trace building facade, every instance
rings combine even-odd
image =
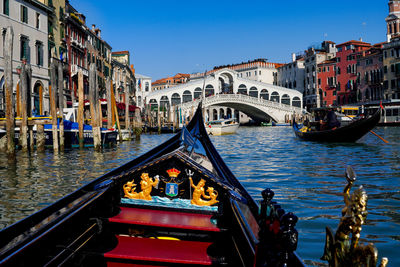
[[[66,4],[65,25],[65,40],[67,51],[64,57],[67,63],[66,70],[67,68],[66,77],[66,100],[69,105],[73,99],[77,99],[78,95],[78,74],[80,70],[83,73],[84,91],[86,95],[88,92],[88,83],[89,75],[88,77],[87,50],[86,46],[88,35],[85,29],[85,21],[86,19],[84,15],[79,13],[68,1]]]
[[[135,105],[135,93],[136,79],[133,70],[130,65],[130,55],[129,51],[121,51],[119,52],[112,52],[112,71],[113,69],[112,77],[114,89],[116,93],[115,96],[117,102],[126,104],[127,98],[127,93],[129,93],[130,99],[128,100],[130,105]]]
[[[351,40],[347,42],[337,45],[337,63],[336,67],[337,71],[337,89],[336,87],[337,95],[337,103],[340,105],[355,103],[357,102],[357,91],[358,91],[356,82],[357,78],[357,54],[358,54],[371,48],[371,44],[360,41]]]
[[[14,103],[18,102],[19,96],[19,75],[17,70],[24,60],[31,65],[32,73],[32,79],[29,92],[28,91],[30,102],[27,104],[33,107],[41,114],[49,111],[49,92],[48,53],[48,16],[54,11],[44,4],[38,1],[7,0],[2,2],[0,9],[0,28],[2,36],[2,41],[5,37],[7,27],[12,27],[14,32],[13,45],[13,69]],[[0,111],[4,112],[5,107],[4,88],[4,40],[0,43]],[[16,108],[17,116],[21,112]]]
[[[309,48],[305,51],[305,55],[304,59],[305,61],[304,65],[305,69],[305,86],[304,91],[303,102],[308,110],[314,107],[322,107],[323,92],[318,87],[318,64],[334,58],[336,55],[336,46],[334,42],[328,41],[323,41],[320,46],[313,46]]]
[[[317,80],[317,86],[321,101],[321,106],[337,105],[336,104],[336,58],[332,58],[334,59],[327,60],[317,65],[317,71],[318,75]]]
[[[362,103],[374,101],[379,101],[384,99],[383,82],[384,75],[383,60],[383,52],[382,48],[383,44],[377,44],[368,50],[359,52],[357,55],[357,102],[362,102]]]
[[[285,64],[277,69],[277,85],[291,89],[294,89],[304,94],[305,76],[305,64],[304,66],[305,61],[303,56],[296,57],[293,53],[292,55],[292,62]]]
[[[143,108],[146,101],[148,95],[152,92],[153,92],[151,77],[150,77],[136,73],[135,72],[136,82],[136,101],[137,105],[141,108]]]

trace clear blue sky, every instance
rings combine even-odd
[[[112,46],[113,51],[130,50],[131,61],[134,65],[137,73],[152,77],[153,81],[179,73],[201,72],[212,69],[213,66],[237,63],[258,58],[267,58],[269,62],[284,63],[290,62],[292,53],[301,52],[311,45],[327,39],[339,43],[362,37],[363,41],[374,43],[386,41],[386,26],[385,19],[388,14],[388,0],[340,0],[332,1],[298,0],[277,1],[265,0],[236,1],[220,0],[187,1],[175,0],[145,0],[141,1],[131,0],[117,0],[113,1],[99,0],[94,1],[84,0],[70,0],[71,4],[80,12],[86,15],[86,23],[90,28],[93,23],[102,30],[102,38]]]

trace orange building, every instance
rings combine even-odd
[[[155,90],[160,90],[171,87],[188,82],[190,77],[190,74],[185,74],[179,73],[174,76],[157,80],[156,81],[152,83],[152,88]]]

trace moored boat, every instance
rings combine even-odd
[[[221,135],[232,134],[236,133],[236,132],[239,127],[239,123],[234,119],[222,119],[224,120],[220,120],[208,121],[206,124],[206,129],[208,134],[213,135]]]
[[[368,117],[361,117],[352,121],[352,122],[346,125],[333,129],[316,131],[318,130],[311,130],[311,127],[306,126],[302,124],[297,124],[293,119],[293,128],[295,135],[301,139],[309,141],[326,142],[355,142],[374,128],[378,123],[380,119],[381,114],[381,110],[379,108],[372,116]]]
[[[64,143],[66,147],[79,147],[79,127],[78,123],[68,120],[63,120],[64,128]],[[112,129],[100,128],[101,136],[101,141],[102,145],[111,145],[116,144],[117,138],[117,131]],[[93,147],[94,143],[93,138],[92,126],[90,125],[84,124],[83,129],[83,143],[85,147]],[[51,124],[44,124],[45,146],[49,147],[53,146],[53,133]],[[15,129],[15,143],[18,144],[19,134],[19,127]],[[36,136],[37,134],[36,129],[36,125],[33,128],[33,134],[34,142],[36,142]],[[6,134],[6,130],[0,130],[0,139]],[[49,117],[35,117],[36,120],[44,119],[49,119]],[[59,123],[56,128],[59,129]]]
[[[304,266],[303,262],[294,251],[297,245],[297,232],[294,228],[297,217],[291,213],[287,213],[273,200],[273,192],[268,189],[264,190],[261,209],[224,163],[211,142],[205,130],[200,108],[189,125],[167,141],[139,157],[107,173],[44,209],[0,231],[0,265],[5,266],[146,266],[201,266],[205,265],[226,266]]]

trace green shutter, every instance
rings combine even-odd
[[[5,15],[9,15],[9,0],[4,0],[4,13]]]

